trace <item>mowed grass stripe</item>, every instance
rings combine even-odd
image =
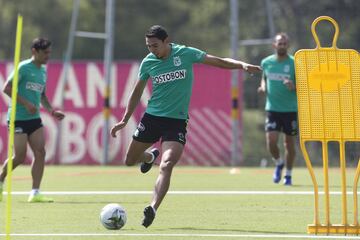
[[[312,195],[315,193],[312,191],[169,191],[168,194],[171,195]],[[44,191],[41,193],[48,195],[148,195],[154,193],[151,191]],[[27,191],[15,191],[11,193],[14,195],[27,195],[30,193]],[[334,192],[330,192],[331,195],[341,195],[341,192],[336,191]],[[347,194],[349,195],[353,195],[353,192],[348,191]],[[324,192],[319,192],[320,195],[324,195]],[[4,192],[4,195],[7,195],[7,192]]]
[[[303,168],[294,169],[294,185],[290,187],[272,183],[272,168],[242,168],[234,174],[230,174],[231,168],[178,167],[174,169],[170,190],[159,209],[153,225],[146,229],[141,225],[143,210],[151,201],[151,195],[159,170],[156,166],[148,174],[140,174],[138,167],[106,166],[47,166],[41,189],[45,195],[54,195],[55,202],[47,204],[30,204],[26,202],[32,182],[25,178],[32,175],[29,166],[21,166],[14,171],[12,214],[12,233],[17,234],[11,240],[37,240],[41,239],[52,240],[81,240],[85,239],[108,240],[160,240],[171,240],[272,239],[360,239],[356,236],[315,236],[306,234],[307,225],[312,223],[314,206],[313,193],[313,186],[307,170]],[[99,222],[99,214],[103,206],[112,202],[121,204],[127,211],[128,221],[121,231],[108,231]],[[341,180],[339,168],[330,169],[331,194],[331,223],[341,223]],[[0,233],[4,233],[5,220],[3,215],[5,211],[5,200],[0,205]],[[354,174],[354,169],[348,169],[347,190],[351,192]],[[348,196],[348,219],[350,225],[353,221],[352,210],[352,196]],[[319,190],[323,192],[322,169],[315,169],[319,184]],[[324,195],[320,195],[320,220],[324,218]],[[30,234],[41,234],[36,237]]]
[[[285,239],[283,238],[290,239],[360,239],[360,237],[356,236],[332,236],[310,235],[302,235],[280,234],[183,234],[179,233],[179,234],[174,233],[174,234],[151,233],[147,234],[133,233],[111,233],[107,234],[89,233],[84,234],[80,233],[68,233],[50,234],[52,233],[46,234],[38,234],[32,233],[34,234],[11,234],[11,236],[24,237],[85,237],[109,237],[113,236],[140,237],[184,237],[185,239],[188,237],[197,237],[201,238],[206,237],[212,238],[214,237],[219,238],[217,237],[226,238],[252,238],[281,239]],[[5,234],[0,234],[0,236],[5,236]]]

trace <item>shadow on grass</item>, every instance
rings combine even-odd
[[[293,185],[289,187],[289,189],[294,188],[304,188],[306,187],[311,188],[312,191],[314,187],[314,185],[310,184],[303,185],[299,184],[293,184]],[[342,188],[342,186],[337,184],[336,185],[332,184],[329,184],[329,188],[330,187],[332,191],[341,190]],[[320,190],[324,188],[324,185],[322,184],[318,184],[319,191]],[[351,190],[350,187],[352,186],[346,186],[350,189],[347,191]]]
[[[56,201],[51,204],[68,204],[72,205],[81,204],[104,204],[115,203],[119,203],[119,201],[93,201],[95,202],[89,201],[58,201],[54,200]],[[130,204],[135,205],[140,203],[137,202],[129,202],[121,201],[120,205]]]
[[[291,232],[284,232],[268,231],[254,230],[244,229],[238,228],[240,229],[216,229],[202,228],[186,227],[182,227],[184,228],[178,227],[180,228],[176,228],[158,229],[161,231],[175,230],[182,231],[197,231],[216,232],[221,232],[222,234],[229,233],[243,234],[248,233],[253,233],[272,234],[285,234],[283,235],[290,234],[304,234],[304,232],[293,231]]]
[[[111,201],[64,201],[54,199],[56,200],[53,202],[34,203],[30,203],[25,200],[16,201],[19,203],[32,205],[36,206],[37,205],[42,205],[47,204],[45,205],[50,205],[54,204],[54,205],[58,204],[65,205],[77,205],[88,204],[92,205],[103,204],[115,203],[119,203],[123,205],[127,204],[132,205],[137,205],[141,204],[141,206],[145,204],[142,203],[134,202],[127,201],[129,202],[122,201],[120,202],[115,200],[113,201],[109,200]]]

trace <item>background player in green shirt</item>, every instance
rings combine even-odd
[[[295,157],[295,135],[297,135],[297,101],[295,85],[295,79],[294,58],[286,52],[289,46],[289,39],[286,33],[280,33],[275,36],[273,44],[276,53],[262,60],[261,65],[263,69],[263,77],[258,92],[262,93],[266,93],[266,121],[265,126],[267,147],[276,165],[273,177],[274,184],[280,182],[284,165],[286,165],[286,171],[284,181],[284,185],[292,185],[292,179],[291,179],[293,164]],[[286,162],[281,158],[278,144],[279,132],[285,133],[284,142],[285,151],[284,155]]]
[[[155,217],[156,211],[164,198],[169,188],[172,171],[173,168],[180,158],[186,142],[186,128],[188,116],[188,110],[192,88],[193,76],[193,63],[200,63],[228,69],[243,69],[250,73],[261,71],[261,67],[228,58],[221,58],[207,54],[199,49],[178,45],[170,42],[166,30],[158,24],[150,28],[145,35],[146,45],[150,53],[142,61],[139,72],[139,78],[132,92],[122,119],[111,130],[111,135],[116,138],[116,132],[125,127],[141,98],[143,91],[146,86],[148,79],[152,79],[153,92],[145,113],[134,134],[131,142],[126,154],[125,164],[129,166],[141,163],[141,172],[145,173],[149,171],[155,159],[160,153],[158,149],[154,148],[149,152],[145,151],[161,139],[162,156],[160,166],[160,172],[156,182],[151,205],[144,209],[144,217],[142,225],[146,227],[151,225]]]
[[[13,164],[13,169],[23,163],[26,157],[27,143],[32,150],[34,157],[31,172],[33,181],[32,184],[32,190],[27,202],[53,202],[53,199],[43,196],[39,191],[40,185],[44,171],[45,159],[45,145],[44,130],[40,116],[40,103],[52,116],[58,120],[63,120],[64,114],[60,111],[55,111],[50,104],[46,95],[46,68],[42,65],[47,63],[51,52],[51,43],[48,39],[38,38],[33,40],[31,48],[32,58],[25,60],[20,63],[18,68],[19,74],[18,90],[16,111],[15,124],[14,149]],[[3,92],[11,98],[12,83],[14,72],[12,72],[4,85]],[[7,161],[5,161],[0,176],[0,202],[2,199],[3,183],[7,174]],[[10,119],[11,103],[8,110],[8,122]]]

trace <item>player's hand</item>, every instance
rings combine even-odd
[[[28,102],[24,105],[25,107],[28,112],[28,113],[33,114],[35,114],[36,113],[38,109],[37,110],[36,106],[29,102]]]
[[[256,73],[262,71],[262,68],[260,66],[256,65],[255,65],[244,63],[243,65],[243,69],[247,72],[251,74]]]
[[[113,126],[110,132],[111,136],[115,138],[116,136],[116,132],[120,130],[126,126],[127,122],[126,122],[122,120],[122,121],[119,122]]]
[[[295,84],[290,79],[286,78],[284,78],[283,83],[288,89],[290,91],[296,90],[295,89]]]
[[[65,115],[62,111],[57,110],[53,110],[51,113],[51,114],[55,119],[60,120],[64,119]]]

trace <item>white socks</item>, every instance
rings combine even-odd
[[[285,162],[283,159],[279,158],[278,159],[272,158],[276,166],[278,166],[284,164]],[[286,169],[285,176],[291,176],[292,174],[292,170]]]
[[[151,152],[151,156],[152,156],[150,163],[154,161],[155,160],[155,156],[154,153]]]
[[[277,166],[284,164],[284,160],[280,158],[276,159],[274,158],[272,158],[275,163],[276,167]]]
[[[152,163],[155,159],[155,155],[151,152],[148,153],[151,155],[151,160],[145,163]]]
[[[35,196],[35,195],[39,194],[39,189],[32,189],[30,194],[31,196]]]
[[[151,206],[155,214],[156,214],[156,209],[152,206]]]

